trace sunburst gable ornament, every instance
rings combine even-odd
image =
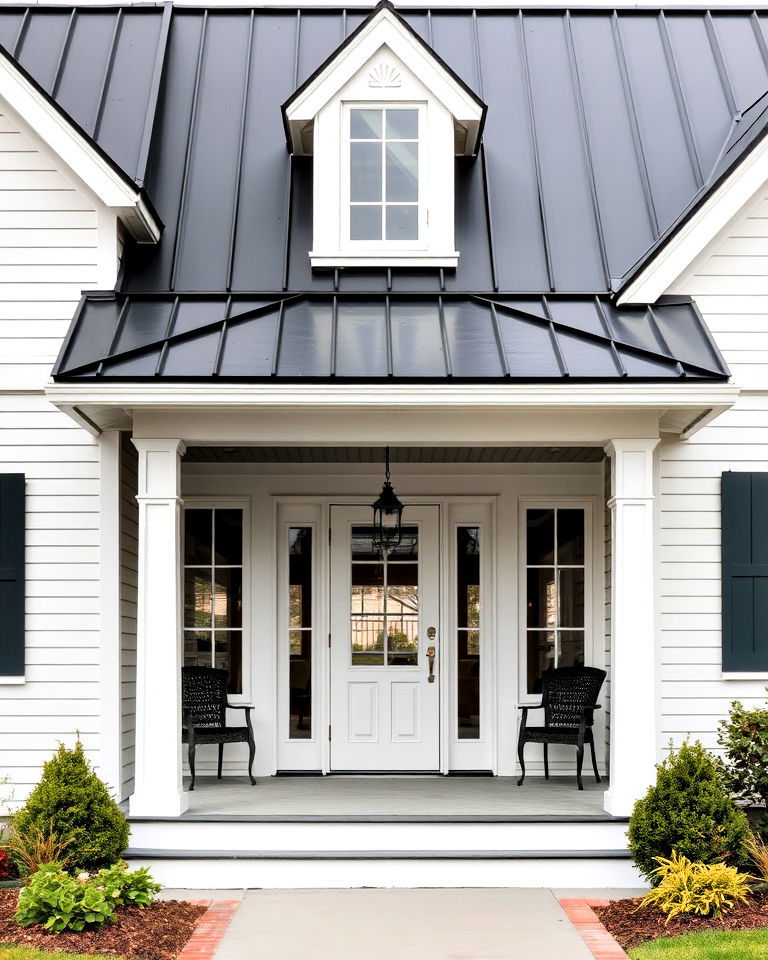
[[[368,85],[372,88],[396,88],[401,86],[402,81],[400,71],[395,67],[386,63],[380,63],[370,71],[368,77]]]

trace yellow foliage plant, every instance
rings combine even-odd
[[[731,909],[737,901],[747,903],[750,884],[752,877],[722,863],[706,864],[692,861],[674,851],[670,859],[659,857],[655,858],[659,865],[654,872],[660,879],[660,883],[645,896],[638,909],[655,905],[666,915],[667,921],[682,914],[718,917]]]

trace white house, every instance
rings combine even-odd
[[[634,879],[624,836],[627,818],[669,745],[692,736],[715,748],[717,726],[733,698],[761,702],[768,674],[766,523],[768,505],[768,14],[753,10],[540,10],[447,3],[399,11],[386,1],[375,7],[0,6],[0,763],[20,802],[58,741],[79,739],[132,818],[131,854],[169,882],[253,886],[622,884]],[[593,728],[599,784],[588,761],[583,792],[576,787],[574,746],[551,747],[547,781],[541,746],[526,747],[527,780],[517,787],[519,706],[539,703],[546,669],[586,665],[606,671]],[[251,786],[247,743],[198,747],[194,792],[182,737],[182,667],[225,669],[234,727],[249,704],[255,746]],[[404,506],[398,547],[379,552],[370,507],[382,487],[387,454],[393,487]]]

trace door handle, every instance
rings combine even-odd
[[[430,646],[427,650],[428,664],[429,667],[428,682],[433,684],[435,680],[434,669],[434,665],[436,650],[434,646]]]

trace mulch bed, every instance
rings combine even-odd
[[[605,927],[622,947],[627,950],[642,943],[662,937],[670,937],[707,930],[745,930],[768,927],[768,891],[752,894],[748,903],[735,905],[729,912],[719,919],[697,917],[675,918],[666,923],[664,915],[657,909],[652,907],[637,910],[642,898],[617,900],[605,906],[594,906],[593,910]]]
[[[206,904],[178,901],[158,901],[143,909],[133,907],[120,909],[115,922],[98,930],[81,932],[49,933],[40,926],[22,928],[13,919],[19,893],[18,889],[0,889],[0,942],[29,946],[48,951],[61,950],[75,953],[116,955],[137,960],[175,960],[192,934],[200,918],[206,911]]]

